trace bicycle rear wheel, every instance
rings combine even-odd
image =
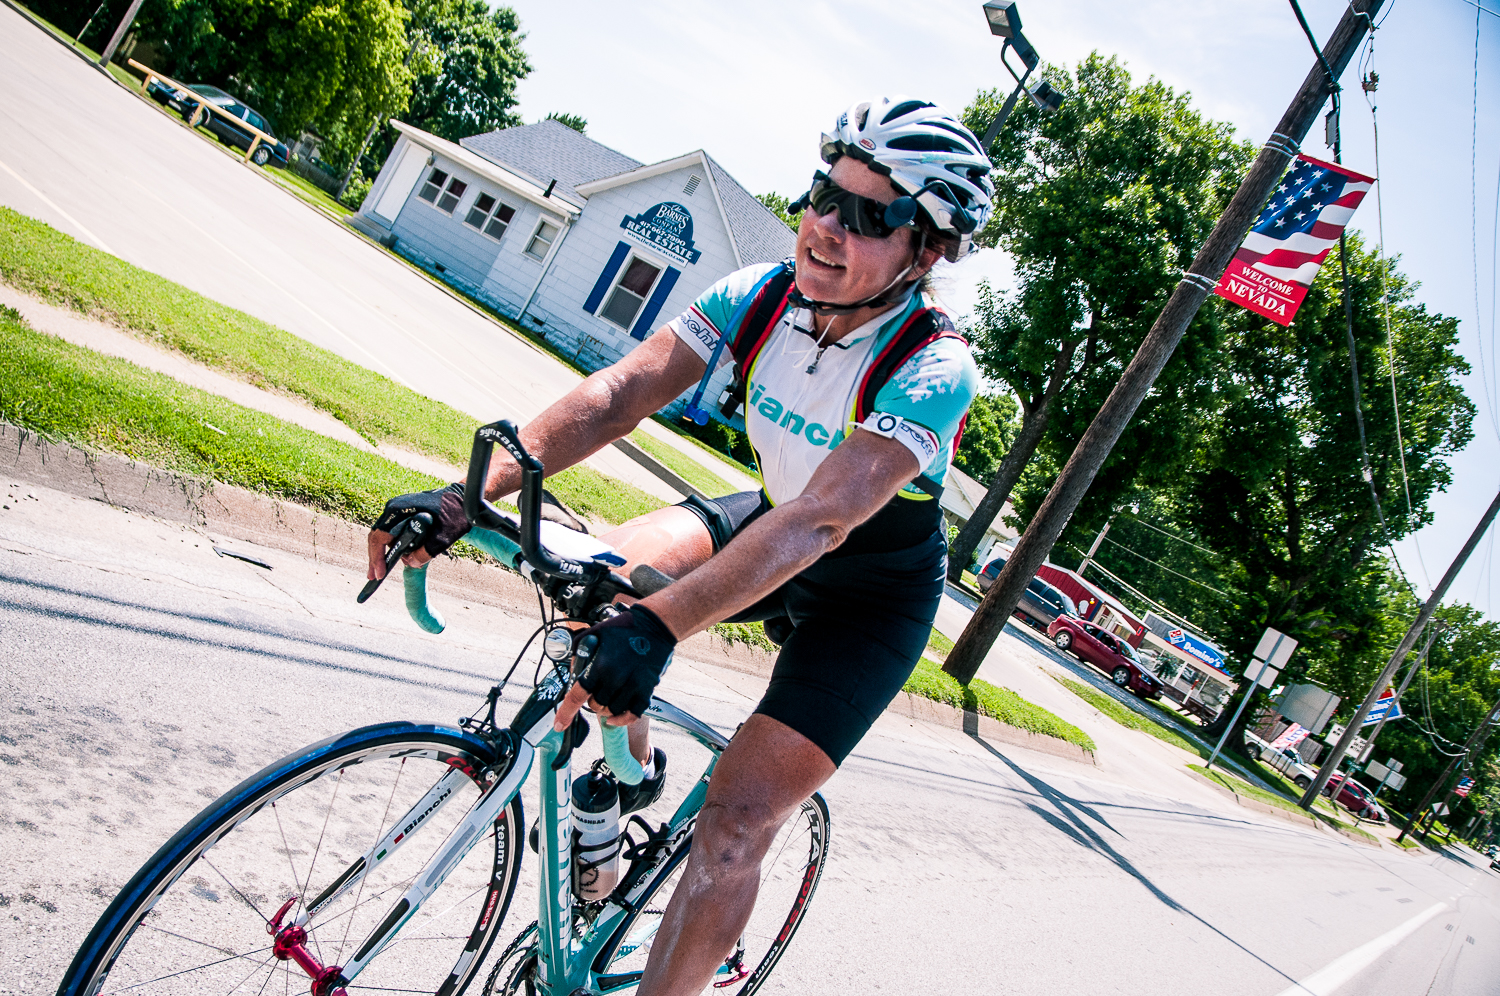
[[[347,965],[481,794],[495,757],[488,744],[459,730],[443,726],[392,723],[363,728],[313,745],[265,768],[214,802],[169,840],[122,889],[95,926],[61,982],[59,995],[131,993],[195,996],[224,993],[307,992],[313,981],[306,970],[274,954],[266,926],[289,901],[285,923],[306,915],[306,950],[324,966]],[[523,817],[517,796],[437,889],[375,956],[350,988],[366,992],[414,992],[450,996],[464,991],[492,944],[515,889],[520,859],[516,833]],[[381,847],[363,878],[355,874],[365,854],[393,828],[404,833]]]
[[[780,830],[762,863],[760,884],[755,908],[738,945],[714,977],[711,992],[732,996],[748,996],[759,991],[801,923],[821,876],[827,858],[829,837],[829,811],[822,797],[815,793]],[[692,840],[691,835],[671,855],[642,895],[637,913],[627,918],[616,931],[601,961],[608,966],[598,981],[604,991],[624,994],[643,971],[668,902],[683,876]]]

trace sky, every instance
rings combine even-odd
[[[556,110],[586,117],[589,136],[648,164],[704,148],[752,192],[801,193],[818,166],[817,138],[848,105],[873,96],[900,93],[922,96],[959,112],[980,91],[1011,83],[977,0],[830,2],[826,0],[761,0],[753,5],[662,0],[647,4],[608,4],[575,0],[510,0],[521,19],[533,72],[519,87],[520,112],[528,123]],[[1429,501],[1435,521],[1396,546],[1396,556],[1424,599],[1437,583],[1500,487],[1500,343],[1495,330],[1497,195],[1500,190],[1500,0],[1483,0],[1484,13],[1470,0],[1385,0],[1370,64],[1379,74],[1380,200],[1368,196],[1350,226],[1375,243],[1383,213],[1385,246],[1419,284],[1418,301],[1460,321],[1460,350],[1474,368],[1462,383],[1479,410],[1472,444],[1451,460],[1453,484]],[[1266,139],[1314,60],[1289,4],[1258,0],[1019,0],[1025,34],[1047,62],[1074,64],[1093,51],[1118,56],[1138,81],[1152,76],[1192,96],[1196,108],[1259,144]],[[1377,174],[1371,117],[1353,63],[1344,76],[1344,164],[1357,171]],[[1493,529],[1449,590],[1447,601],[1469,602],[1500,621],[1500,582]],[[943,302],[956,315],[969,311],[981,278],[1003,287],[1012,279],[1003,254],[989,249],[950,269]],[[1344,0],[1301,0],[1316,37],[1325,41],[1345,7]],[[1331,158],[1318,124],[1303,143],[1308,155]]]

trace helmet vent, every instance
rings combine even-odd
[[[898,104],[889,111],[880,122],[883,125],[914,111],[936,106],[928,102],[913,100],[908,100]]]
[[[920,134],[916,135],[904,135],[891,139],[886,143],[889,148],[911,151],[926,151],[949,152],[961,154],[973,154],[973,150],[964,143],[945,135],[929,134]]]

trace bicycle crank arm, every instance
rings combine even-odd
[[[521,741],[507,774],[482,796],[453,830],[439,852],[417,875],[411,886],[359,947],[353,959],[342,968],[344,985],[350,983],[438,888],[510,802],[529,773],[535,752],[531,745]]]
[[[451,769],[388,830],[364,855],[357,859],[315,898],[308,903],[292,922],[298,926],[304,926],[323,908],[360,882],[376,866],[391,856],[432,816],[441,810],[460,787],[470,780],[467,774],[457,769]]]

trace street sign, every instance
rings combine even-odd
[[[1275,666],[1258,659],[1252,659],[1246,666],[1242,676],[1254,683],[1268,689],[1273,686],[1280,672]]]
[[[1376,700],[1362,725],[1370,725],[1383,719],[1396,720],[1404,717],[1404,713],[1401,709],[1393,689],[1388,687],[1380,698]]]
[[[1444,816],[1448,814],[1449,810],[1446,804],[1440,802],[1433,805],[1432,810],[1435,815],[1440,816]]]
[[[1272,628],[1266,628],[1254,652],[1254,657],[1269,664],[1278,670],[1284,669],[1299,642]]]

